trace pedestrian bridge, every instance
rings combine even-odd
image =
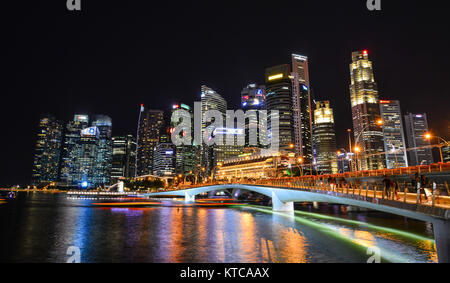
[[[274,180],[263,180],[251,183],[221,183],[199,185],[188,188],[145,194],[149,197],[178,196],[184,197],[186,201],[195,201],[196,195],[213,191],[228,190],[243,190],[255,192],[272,198],[272,207],[274,211],[289,212],[294,210],[293,202],[317,202],[341,204],[375,210],[433,223],[434,231],[439,262],[450,262],[450,197],[436,195],[433,189],[433,194],[428,200],[425,196],[415,193],[410,193],[407,188],[389,195],[385,188],[379,188],[375,185],[371,186],[349,185],[336,186],[324,183],[306,183],[299,178],[286,178]]]

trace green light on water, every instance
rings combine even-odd
[[[430,241],[435,242],[433,240],[411,233],[389,228],[373,225],[358,221],[343,219],[336,217],[305,212],[295,211],[294,214],[290,214],[279,212],[275,212],[266,207],[253,205],[248,205],[247,207],[259,211],[295,219],[295,221],[314,228],[337,239],[343,240],[364,252],[366,252],[368,248],[376,246],[366,242],[358,240],[339,232],[339,231],[325,224],[318,223],[296,215],[301,215],[314,217],[324,219],[339,221],[350,224],[364,226],[369,228],[399,235],[409,238],[422,241]],[[410,259],[394,254],[388,250],[377,247],[380,251],[380,256],[384,261],[406,263],[411,261]]]

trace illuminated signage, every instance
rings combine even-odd
[[[415,115],[417,119],[418,118],[423,118],[423,115]]]
[[[172,155],[173,153],[173,151],[165,151],[165,154],[168,155]]]
[[[305,85],[302,85],[303,90],[307,91],[308,89],[309,88]]]
[[[213,135],[221,134],[225,135],[229,134],[230,135],[242,135],[244,134],[244,130],[242,129],[224,128],[216,128],[213,133]]]
[[[262,95],[263,93],[262,89],[258,89],[256,92],[257,95]]]
[[[81,122],[86,122],[87,124],[88,120],[88,116],[86,115],[75,115],[75,119],[73,120]]]
[[[181,108],[188,110],[192,109],[188,106],[189,105],[183,104],[179,105],[181,106]]]
[[[380,104],[388,104],[392,102],[388,100],[380,100]]]
[[[82,130],[81,131],[81,136],[96,136],[98,132],[98,131],[97,127],[88,127],[90,128],[86,128]]]
[[[277,75],[270,76],[268,79],[268,81],[271,81],[283,78],[285,76],[282,74],[275,74]]]

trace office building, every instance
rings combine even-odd
[[[206,112],[212,110],[217,110],[223,114],[223,124],[227,123],[226,122],[226,117],[227,103],[223,97],[218,93],[212,89],[202,84],[201,89],[201,93],[202,131],[202,137],[201,152],[200,161],[201,167],[205,168],[206,174],[209,174],[216,165],[214,156],[217,156],[218,147],[225,147],[222,145],[215,145],[209,146],[204,142],[203,138],[206,133],[209,137],[213,138],[213,132],[216,128],[212,127],[212,122],[206,122]]]
[[[112,139],[112,120],[109,116],[103,115],[94,115],[92,122],[92,127],[96,127],[98,129],[99,141],[98,139],[97,159],[95,177],[94,183],[107,185],[111,184],[112,155],[113,148]]]
[[[308,57],[296,54],[292,54],[292,72],[291,76],[292,80],[293,120],[295,152],[297,156],[303,157],[306,162],[312,162],[313,160],[312,130],[313,126],[312,111],[312,103],[311,99],[308,62]]]
[[[176,158],[176,170],[175,170],[177,174],[192,174],[196,171],[199,158],[199,146],[194,144],[193,134],[194,125],[192,108],[188,105],[183,103],[177,103],[172,106],[172,113],[177,110],[183,110],[188,112],[190,117],[191,125],[191,129],[183,128],[182,135],[187,134],[187,131],[190,131],[192,142],[188,145],[182,145],[176,146],[175,150]],[[173,123],[173,121],[171,127],[175,127],[179,125],[179,122]]]
[[[53,116],[48,114],[44,116],[40,119],[35,151],[32,176],[32,185],[38,185],[47,184],[58,181],[58,177],[60,165],[60,159],[62,139],[62,123],[56,120]]]
[[[136,144],[136,140],[134,136],[130,135],[124,136],[118,136],[112,138],[113,146],[112,163],[112,167],[111,174],[112,183],[116,183],[120,178],[129,178],[134,177],[135,171]]]
[[[290,66],[287,64],[271,67],[266,69],[266,105],[268,112],[268,131],[269,143],[272,143],[273,138],[278,134],[279,142],[279,149],[281,150],[294,152],[294,143],[293,110],[292,88],[291,73]],[[279,125],[277,126],[271,121],[274,119],[279,119]],[[272,111],[274,110],[279,110],[278,115]]]
[[[333,109],[330,108],[329,101],[318,101],[316,104],[316,108],[314,112],[314,143],[316,151],[316,170],[323,174],[336,174],[338,170],[336,151],[336,139],[334,122]]]
[[[352,53],[352,62],[350,65],[350,74],[351,78],[350,93],[355,143],[355,147],[357,152],[358,168],[361,170],[372,170],[383,169],[385,166],[383,134],[382,130],[380,110],[377,85],[374,76],[372,63],[369,59],[369,52],[366,50]]]
[[[256,148],[266,147],[268,143],[267,136],[267,127],[259,127],[259,122],[261,118],[259,111],[262,110],[266,110],[266,93],[264,85],[250,84],[242,89],[241,94],[241,106],[243,111],[247,113],[250,110],[256,110],[256,116],[252,117],[246,118],[245,123],[245,147],[258,147]],[[257,129],[256,136],[250,136],[250,129]]]
[[[384,147],[386,163],[386,168],[390,169],[408,167],[405,138],[404,133],[401,111],[399,100],[380,100],[380,112],[383,122],[382,131],[383,129]]]
[[[153,155],[156,144],[159,140],[162,126],[163,128],[164,121],[164,112],[160,110],[150,110],[152,109],[145,110],[144,105],[141,105],[140,109],[138,125],[137,138],[136,161],[136,176],[152,175],[153,169]]]
[[[62,154],[61,163],[60,180],[64,186],[75,186],[77,185],[75,180],[76,168],[75,166],[77,159],[79,151],[81,136],[81,131],[89,126],[89,115],[84,115],[78,114],[74,115],[74,119],[66,124],[64,132],[64,137],[62,147]]]
[[[409,165],[412,166],[424,165],[428,165],[433,163],[433,158],[432,151],[430,147],[430,141],[425,138],[425,136],[428,131],[427,115],[424,113],[420,114],[416,114],[408,113],[405,117],[405,123],[406,133],[408,144]]]

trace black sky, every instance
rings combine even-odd
[[[106,114],[113,118],[113,135],[135,134],[139,104],[144,103],[151,108],[168,109],[171,104],[181,100],[191,104],[199,99],[200,85],[205,84],[216,90],[226,98],[230,109],[239,109],[240,91],[247,83],[264,83],[264,68],[289,62],[291,52],[306,55],[310,58],[311,85],[317,99],[330,100],[334,109],[339,146],[347,146],[346,128],[352,128],[349,95],[349,66],[352,51],[369,49],[381,98],[401,100],[403,112],[427,112],[431,129],[444,138],[449,138],[450,70],[450,21],[442,1],[406,1],[382,0],[382,12],[373,12],[366,10],[366,0],[324,1],[313,0],[303,1],[130,1],[82,0],[82,12],[67,11],[65,0],[43,1],[21,1],[5,6],[3,19],[6,30],[3,37],[7,47],[5,68],[7,72],[0,119],[2,126],[0,184],[26,183],[30,180],[36,131],[40,114],[49,112],[63,120],[70,120],[75,113]]]

